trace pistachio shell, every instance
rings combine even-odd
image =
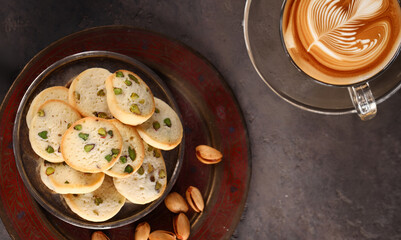
[[[162,230],[155,230],[157,231],[153,231],[149,236],[149,240],[175,240],[176,238],[175,234],[174,233]]]
[[[188,203],[194,211],[199,212],[203,211],[204,207],[204,201],[201,193],[198,188],[191,186],[186,190],[186,198]]]
[[[91,239],[92,240],[110,240],[104,233],[100,231],[97,231],[93,233]]]
[[[174,231],[177,237],[177,239],[187,240],[189,238],[190,232],[190,223],[187,217],[184,213],[180,213],[180,214],[174,217],[173,221],[173,225]]]
[[[139,224],[138,224],[135,230],[135,240],[147,240],[149,238],[150,232],[150,226],[147,222],[143,222]]]
[[[176,213],[183,212],[187,212],[189,208],[187,204],[182,196],[176,192],[172,192],[166,197],[164,201],[166,206],[171,212]]]
[[[215,164],[221,161],[223,156],[220,151],[217,150],[209,146],[205,145],[200,145],[196,147],[196,156],[198,160],[205,164]]]

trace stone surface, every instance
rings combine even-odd
[[[242,24],[245,1],[219,0],[177,0],[173,1],[147,0],[130,1],[126,0],[66,1],[0,0],[0,95],[2,99],[23,66],[38,52],[57,39],[83,29],[96,26],[117,24],[130,25],[159,32],[185,43],[205,56],[221,73],[234,92],[243,110],[248,127],[252,152],[252,177],[246,211],[232,239],[242,239],[401,239],[401,126],[399,122],[401,102],[400,92],[379,106],[378,115],[371,121],[361,122],[356,115],[338,116],[323,116],[299,110],[280,99],[261,81],[250,61],[244,44]],[[4,227],[0,225],[0,239],[9,239]]]

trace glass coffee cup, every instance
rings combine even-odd
[[[248,0],[246,5],[244,27],[245,39],[249,54],[256,70],[269,87],[282,98],[296,106],[309,111],[327,114],[342,114],[356,112],[365,120],[370,119],[376,114],[376,102],[381,103],[399,89],[401,81],[400,60],[396,58],[400,50],[399,40],[393,42],[394,50],[383,64],[375,64],[376,68],[368,74],[362,74],[357,71],[344,71],[336,77],[342,80],[348,75],[354,75],[357,79],[342,81],[337,83],[326,79],[320,75],[313,74],[303,65],[292,56],[286,45],[283,30],[283,17],[287,4],[294,4],[291,0],[286,1]],[[398,13],[400,7],[398,2],[394,1],[396,5]],[[322,44],[315,41],[312,48]],[[366,68],[371,70],[373,65],[368,63]],[[348,62],[344,67],[353,67]],[[277,29],[280,35],[273,35]],[[277,15],[277,10],[280,6],[281,11]],[[283,54],[283,45],[287,55]],[[381,1],[364,1],[374,3]],[[389,65],[394,61],[393,68]],[[297,1],[306,4],[307,1]],[[363,51],[359,57],[364,56]],[[367,9],[365,4],[362,9]],[[358,66],[358,61],[353,65]],[[401,22],[398,17],[397,23]],[[279,44],[281,48],[277,51]],[[346,1],[349,3],[354,1]]]

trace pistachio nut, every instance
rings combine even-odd
[[[217,150],[209,146],[205,145],[200,145],[196,147],[196,156],[199,161],[205,164],[215,164],[221,161],[223,156],[220,151]]]
[[[173,225],[174,231],[176,235],[177,239],[187,240],[189,238],[190,232],[190,223],[187,217],[184,213],[180,213],[180,214],[174,217],[173,221]]]
[[[149,240],[176,240],[176,237],[174,233],[163,230],[155,230],[157,231],[153,231],[149,236]]]
[[[187,212],[189,208],[186,202],[182,196],[176,192],[172,192],[166,197],[164,201],[166,206],[171,212],[176,213],[183,212]]]
[[[150,226],[147,222],[143,222],[139,224],[138,224],[135,230],[135,240],[147,240],[149,238],[150,232]]]
[[[204,201],[201,193],[198,188],[191,186],[186,190],[186,198],[188,203],[194,211],[199,212],[203,211],[204,207]]]
[[[91,239],[92,240],[110,240],[104,233],[100,231],[97,231],[93,233]]]

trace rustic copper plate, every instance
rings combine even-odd
[[[90,29],[66,37],[52,44],[37,55],[28,63],[13,84],[3,102],[0,112],[0,202],[0,216],[13,239],[89,239],[93,230],[80,228],[60,220],[40,207],[25,187],[17,171],[12,145],[12,130],[18,106],[32,81],[50,65],[67,56],[81,52],[99,50],[115,52],[123,54],[143,62],[159,75],[171,91],[181,112],[185,131],[185,151],[182,168],[176,183],[172,190],[183,194],[189,185],[197,186],[202,192],[206,202],[205,212],[199,214],[192,211],[187,212],[191,222],[191,239],[229,239],[240,219],[245,203],[248,190],[251,171],[250,151],[246,127],[241,111],[233,94],[220,75],[208,61],[185,45],[155,33],[126,26],[110,26]],[[224,156],[222,162],[213,166],[201,164],[195,157],[195,147],[200,144],[208,144],[220,149]],[[160,204],[157,208],[140,221],[149,221],[153,230],[159,229],[172,230],[172,214],[165,208],[164,204]],[[125,226],[106,230],[106,234],[112,239],[133,239],[136,222]]]
[[[36,95],[40,93],[43,89],[53,86],[68,86],[75,77],[84,70],[94,67],[99,67],[107,69],[112,73],[120,69],[125,69],[137,73],[146,83],[150,88],[155,97],[162,99],[168,104],[180,115],[177,103],[166,85],[153,71],[140,62],[124,55],[107,51],[87,51],[68,56],[57,61],[44,70],[32,83],[24,95],[20,103],[16,116],[14,125],[13,140],[14,154],[17,168],[26,188],[42,207],[60,219],[76,226],[81,227],[95,229],[104,229],[123,226],[130,223],[138,220],[156,208],[163,200],[173,186],[177,178],[182,165],[185,141],[171,151],[162,151],[166,166],[168,183],[165,191],[159,199],[148,204],[140,205],[127,202],[115,217],[103,222],[92,222],[84,220],[69,209],[62,196],[51,191],[42,183],[39,172],[40,164],[40,157],[33,150],[30,144],[28,135],[29,131],[26,122],[26,115],[30,105]]]

